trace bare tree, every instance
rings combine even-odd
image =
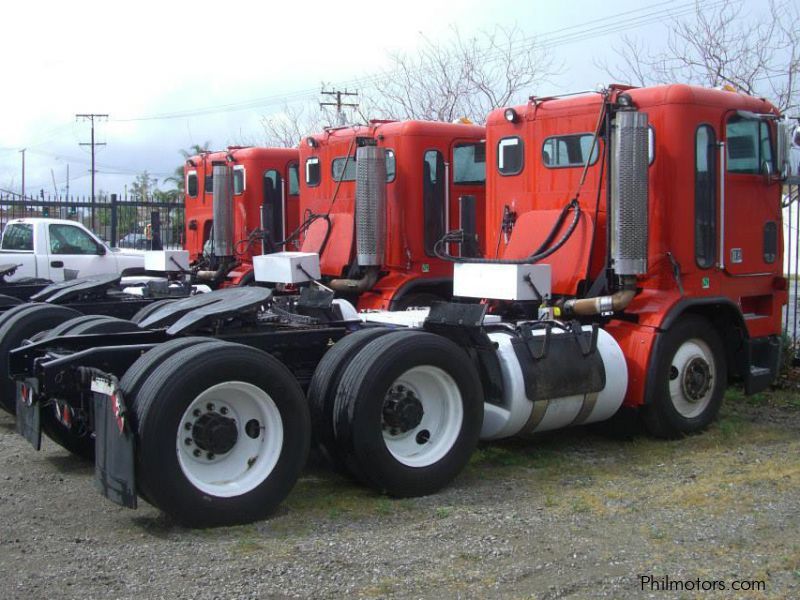
[[[742,2],[728,0],[714,4],[708,10],[697,0],[694,13],[691,17],[671,21],[666,48],[651,54],[642,40],[625,37],[622,46],[615,49],[622,63],[612,67],[600,64],[612,78],[640,85],[681,82],[712,86],[732,85],[736,89],[752,95],[767,97],[783,112],[794,110],[800,106],[800,90],[797,83],[800,78],[800,8],[796,2],[770,0],[767,13],[762,15],[744,14]]]
[[[285,104],[281,112],[261,117],[261,121],[264,132],[265,144],[269,146],[292,148],[296,146],[304,136],[320,131],[324,128],[326,123],[331,123],[330,116],[326,110],[320,107],[312,105]]]
[[[362,98],[360,113],[363,118],[419,119],[445,121],[466,117],[475,122],[482,122],[490,110],[524,99],[532,93],[532,87],[546,81],[554,72],[554,62],[551,56],[537,44],[535,38],[526,38],[517,27],[508,29],[500,27],[465,38],[454,26],[451,39],[442,43],[426,38],[416,54],[397,53],[389,55],[390,67],[367,80],[368,87]]]

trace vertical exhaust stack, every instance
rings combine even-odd
[[[612,127],[611,174],[611,200],[609,208],[611,237],[610,244],[611,264],[617,276],[633,276],[647,273],[648,239],[648,115],[634,110],[623,110],[616,114]]]
[[[233,257],[233,215],[232,174],[230,169],[225,162],[213,162],[213,184],[212,188],[213,196],[213,254],[217,257]]]
[[[387,196],[386,191],[386,170],[385,149],[375,146],[363,146],[356,149],[356,190],[355,213],[357,260],[359,266],[379,266],[384,263],[386,207]]]

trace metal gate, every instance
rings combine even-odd
[[[61,218],[80,222],[93,231],[112,247],[139,249],[179,248],[183,246],[184,224],[184,206],[181,197],[146,197],[111,194],[103,194],[95,197],[94,201],[89,197],[55,197],[42,195],[29,197],[9,193],[0,195],[0,229],[10,221],[17,218],[38,217]]]

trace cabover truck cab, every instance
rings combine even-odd
[[[69,220],[45,218],[22,218],[9,221],[4,229],[0,243],[0,263],[12,263],[19,266],[5,279],[10,282],[26,278],[33,278],[54,281],[65,281],[65,269],[75,271],[80,277],[108,274],[118,274],[125,275],[144,271],[144,254],[140,252],[121,251],[109,247],[81,223]]]
[[[304,138],[300,143],[301,185],[301,211],[305,219],[311,220],[302,242],[302,251],[319,253],[320,270],[326,285],[349,298],[361,309],[402,309],[412,306],[428,306],[434,300],[441,300],[451,297],[452,266],[434,256],[433,245],[451,228],[467,227],[473,235],[471,243],[461,250],[476,256],[483,244],[484,234],[482,223],[485,167],[483,126],[417,121],[394,122],[372,121],[369,125],[338,128]],[[364,183],[356,181],[358,153],[372,151],[375,156],[372,160],[385,164],[385,181],[376,207],[371,199],[359,206],[359,185],[366,194]],[[369,237],[377,246],[366,250],[359,245]]]
[[[784,131],[776,125],[779,111],[767,101],[735,92],[681,85],[646,88],[612,86],[607,92],[560,98],[533,98],[525,105],[493,111],[487,121],[487,246],[505,260],[530,256],[551,231],[561,237],[578,214],[574,230],[557,251],[539,261],[551,270],[551,305],[563,314],[600,324],[617,342],[625,356],[629,378],[624,403],[630,407],[643,407],[652,429],[665,434],[682,434],[704,427],[716,413],[728,378],[742,379],[747,393],[759,392],[775,379],[779,362],[782,306],[788,301],[783,266],[781,195],[781,166],[776,163],[776,136]],[[617,167],[630,159],[618,153],[635,151],[613,147],[614,136],[645,138],[635,143],[646,146],[645,167]],[[570,213],[559,227],[558,219],[566,209]],[[616,214],[612,200],[618,198]]]
[[[184,248],[189,251],[191,264],[199,279],[221,286],[236,285],[252,281],[252,255],[273,251],[275,243],[280,242],[299,226],[298,154],[296,149],[230,146],[226,151],[209,152],[190,157],[184,166],[185,178],[186,243]],[[214,197],[215,166],[218,183],[216,203]],[[214,229],[215,214],[218,218],[218,229]]]

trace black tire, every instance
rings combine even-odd
[[[3,294],[0,294],[0,308],[5,308],[18,305],[22,303],[22,300],[16,297]]]
[[[0,408],[15,415],[16,410],[16,385],[10,378],[8,374],[8,355],[9,351],[20,346],[24,340],[28,339],[40,332],[50,329],[80,313],[68,307],[39,303],[27,303],[13,307],[0,316]]]
[[[286,497],[298,478],[307,458],[310,438],[310,425],[307,405],[299,385],[289,370],[275,358],[259,350],[238,344],[215,342],[181,350],[160,364],[141,385],[134,404],[138,427],[137,460],[137,480],[152,503],[178,521],[187,525],[200,527],[248,522],[266,517]],[[239,494],[226,496],[213,493],[192,481],[181,465],[181,448],[176,453],[176,435],[183,435],[185,414],[204,392],[213,386],[233,383],[242,382],[262,390],[271,401],[271,410],[278,412],[282,430],[282,443],[274,465],[266,473],[258,474],[251,487]],[[277,437],[277,432],[263,434],[257,433],[254,439],[261,435],[264,444]],[[237,469],[231,468],[225,474],[232,478]],[[239,437],[230,452],[236,452]]]
[[[648,397],[642,409],[643,421],[649,433],[660,438],[673,439],[703,431],[713,422],[719,411],[727,384],[727,368],[724,347],[718,334],[707,320],[696,316],[690,315],[681,318],[677,323],[663,333],[653,357],[655,361],[654,380],[647,383]],[[671,394],[670,387],[671,382],[675,391]],[[686,356],[691,357],[684,362]]]
[[[315,370],[307,392],[312,430],[312,444],[314,448],[327,463],[338,472],[343,473],[347,472],[343,457],[340,456],[334,433],[333,414],[337,391],[344,371],[358,352],[372,341],[387,334],[399,331],[381,327],[364,329],[346,336],[327,351]]]
[[[412,292],[399,298],[392,303],[392,310],[399,311],[403,311],[413,307],[430,307],[435,302],[441,302],[446,300],[444,298],[436,294],[428,292]]]
[[[41,407],[41,420],[42,432],[53,441],[71,453],[87,460],[93,460],[95,452],[94,436],[91,431],[87,429],[84,423],[77,423],[70,427],[65,426],[57,417],[55,404],[51,404]],[[44,337],[50,339],[63,335],[72,335],[127,332],[137,329],[136,325],[129,321],[108,316],[96,315],[88,315],[72,319],[47,332]]]
[[[156,301],[143,307],[132,316],[130,320],[134,323],[138,324],[158,309],[165,305],[175,301],[175,299],[168,299],[170,298]]]
[[[414,330],[403,335],[383,336],[369,343],[352,360],[342,376],[338,389],[334,411],[334,428],[337,444],[350,471],[361,481],[395,497],[411,497],[434,493],[452,481],[465,466],[477,444],[483,420],[483,391],[476,369],[463,349],[444,337]],[[458,396],[452,401],[462,412],[461,420],[455,426],[455,436],[449,442],[446,435],[440,436],[441,428],[432,432],[427,429],[421,430],[425,422],[421,421],[404,433],[400,431],[401,436],[413,436],[415,443],[421,445],[443,443],[443,455],[426,464],[412,465],[402,462],[390,451],[384,436],[384,402],[389,390],[400,390],[395,384],[400,377],[408,377],[407,371],[416,367],[434,367],[445,374],[449,392]],[[440,396],[430,393],[427,402]]]
[[[139,389],[150,374],[169,357],[183,349],[196,346],[202,343],[215,343],[214,338],[198,337],[182,337],[160,344],[148,351],[135,361],[120,380],[119,386],[126,404],[127,411],[130,416],[130,423],[133,431],[138,431],[138,423],[136,419],[136,400]],[[147,491],[143,486],[139,485],[138,493],[143,499],[152,504]]]

